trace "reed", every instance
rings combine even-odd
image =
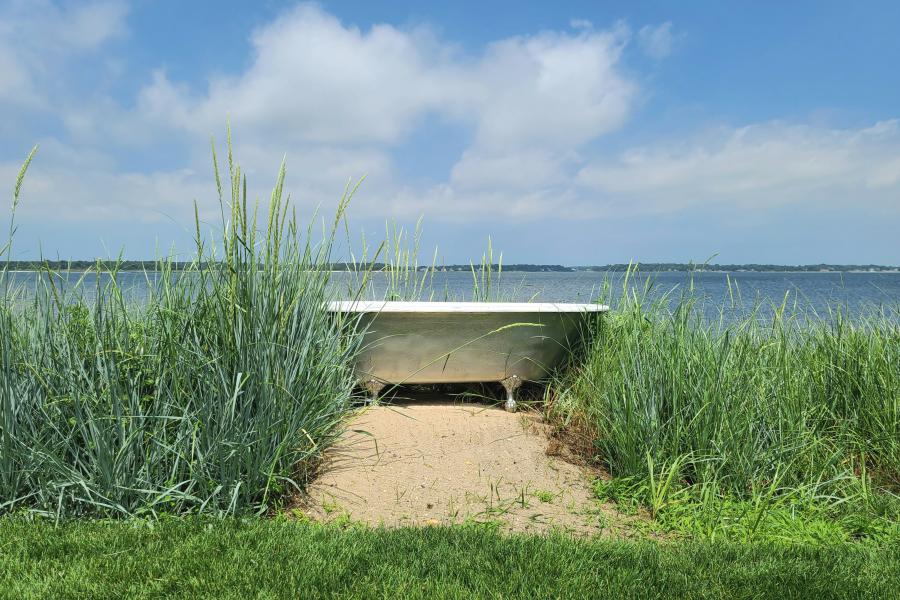
[[[130,303],[117,282],[117,261],[96,264],[96,288],[88,294],[83,280],[72,287],[58,284],[63,274],[45,268],[33,293],[17,296],[4,267],[0,303],[0,512],[28,511],[60,518],[82,515],[121,516],[197,513],[230,514],[267,511],[305,483],[321,453],[337,435],[354,398],[351,364],[360,343],[353,324],[323,310],[334,293],[329,283],[334,240],[351,192],[345,193],[332,224],[321,232],[301,227],[283,194],[284,164],[264,211],[248,200],[246,178],[232,155],[229,135],[227,180],[224,186],[214,154],[214,164],[222,218],[218,244],[206,243],[196,222],[196,258],[189,268],[176,271],[165,258],[146,276],[150,294],[146,302]]]
[[[467,290],[451,289],[448,280],[441,275],[442,267],[438,266],[438,248],[434,249],[430,263],[420,263],[422,230],[420,218],[412,233],[393,222],[386,222],[385,238],[372,252],[363,236],[361,258],[353,257],[348,270],[340,273],[340,279],[343,284],[342,293],[351,297],[362,296],[372,300],[426,302],[436,301],[475,302],[496,302],[513,301],[522,296],[523,280],[517,283],[503,279],[502,255],[494,263],[492,243],[489,237],[486,251],[478,265],[470,261],[468,270],[472,285]]]
[[[896,307],[875,307],[865,315],[849,316],[837,308],[829,315],[817,315],[794,306],[719,306],[718,318],[688,290],[679,297],[652,291],[652,284],[634,285],[634,272],[625,277],[620,295],[606,298],[616,309],[601,321],[586,358],[550,389],[550,412],[561,422],[588,430],[596,458],[613,476],[641,489],[640,498],[656,513],[670,492],[689,490],[696,500],[711,496],[753,502],[809,499],[834,507],[844,504],[899,515],[897,493],[900,489],[900,321]]]

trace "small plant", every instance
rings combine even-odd
[[[552,503],[556,496],[553,492],[541,490],[537,490],[532,493],[540,502],[545,503]]]
[[[341,510],[341,506],[332,500],[323,500],[321,505],[324,512],[329,515],[338,511]]]
[[[469,528],[493,533],[497,533],[504,527],[504,521],[497,519],[478,519],[474,517],[468,517],[458,526],[464,529]]]

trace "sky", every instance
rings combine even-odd
[[[19,166],[33,145],[40,145],[21,192],[13,259],[112,257],[149,260],[161,254],[191,255],[195,201],[205,230],[215,231],[219,216],[210,145],[223,157],[226,123],[231,126],[236,159],[247,174],[249,194],[266,201],[283,159],[287,168],[286,188],[302,219],[333,213],[348,182],[365,178],[349,206],[351,236],[372,240],[384,235],[387,221],[410,229],[422,218],[422,248],[437,248],[440,263],[479,261],[490,240],[504,262],[585,265],[634,262],[807,263],[900,265],[900,2],[881,2],[449,2],[179,2],[164,0],[0,0],[0,196],[6,221]]]

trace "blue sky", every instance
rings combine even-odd
[[[130,1],[53,2],[0,0],[0,182],[11,192],[19,163],[34,143],[42,145],[25,184],[14,251],[15,258],[124,256],[140,260],[170,249],[189,253],[193,200],[211,227],[218,213],[210,162],[209,136],[222,140],[226,119],[232,124],[238,158],[249,174],[251,193],[265,198],[283,156],[287,161],[287,186],[302,215],[334,207],[348,178],[367,177],[351,207],[351,231],[377,237],[388,219],[410,226],[423,216],[424,244],[448,263],[479,259],[489,237],[508,262],[583,264],[641,261],[698,261],[798,263],[900,263],[900,35],[900,4],[893,2],[628,2],[282,3]]]

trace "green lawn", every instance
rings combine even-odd
[[[280,520],[212,521],[173,519],[151,524],[140,521],[106,522],[71,522],[58,528],[46,523],[31,523],[8,518],[0,521],[0,598],[55,597],[267,597],[304,598],[331,597],[561,597],[722,598],[885,598],[900,589],[900,546],[861,544],[799,546],[686,542],[671,543],[575,540],[563,537],[505,536],[477,527],[382,530],[329,526]]]

